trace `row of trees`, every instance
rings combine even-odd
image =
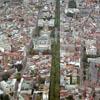
[[[59,36],[60,32],[59,34],[60,28],[60,0],[56,0],[56,5],[55,20],[55,31],[54,40],[52,44],[52,48],[51,46],[52,50],[52,63],[51,74],[50,81],[51,79],[50,84],[49,99],[50,100],[60,100],[60,41]]]
[[[59,92],[60,90],[60,64],[59,57],[60,59],[59,54],[58,44],[54,42],[52,46],[52,64],[51,73],[51,77],[50,81],[51,79],[50,86],[50,91],[49,96],[49,100],[59,100],[60,98]]]
[[[86,49],[84,45],[84,41],[81,45],[81,67],[82,71],[81,80],[81,86],[86,79],[86,72],[87,66],[87,62]]]

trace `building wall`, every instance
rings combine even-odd
[[[96,82],[97,80],[97,74],[98,72],[96,66],[95,68],[95,63],[94,62],[90,62],[89,71],[89,79],[92,81]]]

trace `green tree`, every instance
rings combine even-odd
[[[81,100],[82,98],[81,94],[80,96],[79,94],[79,99]]]
[[[9,96],[6,94],[3,96],[3,100],[10,100]]]
[[[68,4],[68,8],[77,8],[76,1],[74,0],[70,0]]]
[[[30,73],[33,77],[35,73],[34,70],[31,70],[31,73]]]
[[[67,12],[69,13],[65,14],[69,17],[73,17],[74,15],[74,13]]]
[[[15,77],[16,77],[16,78],[19,83],[21,79],[21,73],[18,72]]]
[[[73,95],[69,95],[66,99],[67,100],[74,100]]]
[[[9,95],[5,94],[1,94],[0,96],[0,100],[10,100]]]
[[[2,75],[2,80],[7,81],[10,76],[9,73],[6,72],[6,73]]]

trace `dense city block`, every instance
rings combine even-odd
[[[100,100],[100,0],[0,0],[0,100]]]

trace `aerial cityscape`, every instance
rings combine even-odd
[[[0,0],[0,100],[100,100],[100,0]]]

